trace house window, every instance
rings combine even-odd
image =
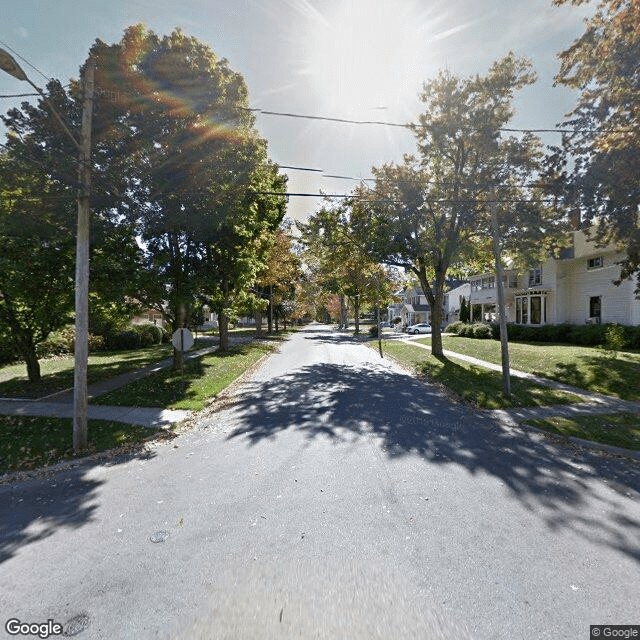
[[[482,289],[490,289],[495,288],[495,276],[491,276],[483,278],[482,279]]]
[[[516,307],[516,324],[526,324],[539,325],[546,324],[547,320],[547,302],[546,295],[525,295],[516,297],[515,301]]]
[[[542,282],[542,269],[540,268],[529,269],[529,287],[540,285]]]
[[[506,275],[502,276],[502,280],[506,288],[517,288],[517,275],[513,274],[509,274],[511,275]]]
[[[540,296],[531,296],[530,301],[530,324],[541,324],[544,322],[544,318],[546,309],[544,307],[547,299]]]
[[[596,256],[598,257],[589,258],[587,261],[587,269],[591,269],[602,268],[603,266],[603,257],[601,256]]]
[[[516,324],[528,324],[528,297],[517,297],[516,300]]]
[[[471,283],[471,290],[474,291],[479,291],[481,288],[481,280],[477,279],[478,280],[472,280]]]
[[[601,319],[601,296],[594,296],[589,298],[589,317],[590,321],[600,325]]]

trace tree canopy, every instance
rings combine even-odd
[[[581,94],[565,125],[574,131],[565,135],[562,148],[557,149],[555,160],[565,170],[560,176],[560,189],[568,203],[579,209],[585,228],[596,225],[595,240],[604,243],[614,242],[628,254],[621,266],[620,280],[638,274],[640,294],[640,76],[638,72],[640,57],[640,4],[635,0],[601,0],[597,4],[594,15],[586,22],[584,33],[567,49],[560,54],[561,67],[555,81],[579,90]],[[554,0],[555,5],[568,4],[569,0]],[[570,0],[575,5],[583,4],[589,0]]]
[[[414,129],[417,142],[417,156],[405,156],[402,164],[389,164],[374,169],[375,185],[372,190],[362,190],[361,195],[370,212],[362,218],[362,228],[370,228],[373,252],[383,261],[405,268],[417,277],[430,306],[433,330],[432,350],[435,355],[442,355],[441,327],[447,273],[453,263],[473,253],[491,233],[489,204],[499,205],[503,240],[525,237],[529,246],[533,239],[543,237],[549,226],[542,224],[540,200],[527,191],[523,182],[534,176],[541,159],[540,142],[532,136],[504,137],[502,130],[513,116],[512,102],[515,91],[536,81],[530,62],[510,54],[492,65],[487,75],[462,78],[443,71],[433,80],[425,82],[421,96],[425,109]]]

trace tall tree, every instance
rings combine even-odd
[[[255,271],[253,250],[258,246],[264,217],[262,207],[265,175],[273,173],[266,160],[266,144],[254,130],[254,118],[249,108],[247,87],[241,75],[230,68],[227,60],[218,58],[208,46],[178,30],[162,38],[138,25],[127,29],[120,43],[110,46],[98,41],[91,52],[97,62],[96,81],[108,95],[119,96],[112,107],[113,133],[121,139],[130,159],[127,191],[134,202],[129,215],[136,222],[145,247],[149,277],[144,302],[163,312],[174,328],[187,324],[197,296],[211,293],[224,323],[231,293],[252,279],[244,276],[246,269]],[[177,352],[174,358],[179,365],[180,356]]]
[[[11,330],[17,348],[26,363],[29,379],[34,382],[40,381],[40,369],[36,354],[37,343],[72,320],[74,281],[74,254],[77,209],[76,196],[78,167],[75,148],[52,113],[50,103],[73,130],[79,128],[81,97],[76,83],[72,83],[70,94],[56,81],[51,81],[46,88],[48,103],[41,101],[34,105],[24,102],[20,109],[12,109],[2,118],[8,130],[7,149],[0,160],[2,187],[0,191],[0,243],[3,249],[0,261],[0,323]],[[103,162],[99,162],[100,170],[96,172],[97,191],[93,201],[91,245],[91,298],[94,312],[100,305],[125,304],[125,295],[131,295],[139,262],[139,252],[132,227],[123,223],[113,185],[119,183],[117,175],[111,175]],[[98,158],[104,159],[110,143],[97,134]]]
[[[585,32],[567,49],[560,54],[561,67],[555,81],[581,91],[580,98],[565,124],[574,131],[565,135],[562,148],[557,150],[555,160],[566,169],[560,183],[565,198],[581,212],[584,225],[598,224],[594,240],[605,244],[611,242],[626,250],[627,256],[621,265],[620,281],[637,274],[640,295],[640,76],[638,69],[640,58],[640,3],[636,0],[600,0],[592,18],[586,22]],[[555,5],[569,4],[580,5],[589,0],[552,0]]]
[[[352,223],[358,205],[356,200],[350,199],[343,203],[329,207],[323,207],[304,224],[299,225],[302,232],[303,241],[307,248],[305,261],[314,268],[316,277],[325,291],[337,294],[341,303],[339,327],[344,328],[347,324],[347,302],[351,301],[354,310],[355,330],[359,333],[359,319],[361,306],[365,303],[374,302],[377,284],[381,277],[379,265],[367,252],[365,246]]]
[[[478,236],[491,237],[489,203],[501,202],[504,220],[509,216],[516,223],[511,231],[528,229],[540,236],[545,228],[539,222],[539,206],[521,207],[517,214],[511,205],[513,190],[520,187],[508,178],[511,171],[521,179],[529,173],[539,152],[539,141],[530,136],[505,138],[501,131],[513,116],[512,101],[515,91],[536,81],[529,62],[509,55],[491,66],[487,75],[463,79],[446,72],[441,72],[436,79],[425,83],[421,97],[426,109],[413,129],[417,139],[418,157],[406,156],[402,165],[390,164],[374,170],[376,185],[370,192],[362,190],[361,197],[369,209],[360,226],[370,229],[372,245],[378,256],[387,263],[403,267],[417,276],[431,309],[432,327],[432,354],[442,356],[441,326],[443,322],[443,305],[447,274],[452,264],[472,248],[471,239]]]
[[[290,224],[284,224],[270,237],[265,263],[256,280],[254,290],[258,297],[254,309],[257,335],[261,335],[263,314],[266,308],[268,312],[268,326],[270,334],[273,328],[273,313],[277,306],[294,299],[297,291],[297,284],[300,278],[300,258],[293,249],[294,242],[290,230]]]

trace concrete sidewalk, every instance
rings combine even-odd
[[[583,414],[601,414],[625,412],[640,413],[640,401],[628,401],[583,389],[514,369],[510,369],[511,376],[529,380],[537,384],[573,394],[583,398],[584,402],[571,405],[561,405],[541,407],[529,407],[483,411],[514,427],[526,419],[556,416],[569,416]],[[460,360],[501,373],[502,369],[501,365],[482,360],[474,357],[443,349],[443,354],[448,357]],[[396,339],[430,351],[430,346],[414,341],[424,336],[418,335],[413,338],[403,335]]]
[[[87,418],[119,422],[151,428],[167,427],[188,417],[192,412],[185,410],[171,410],[158,408],[127,407],[100,405],[89,405]],[[53,417],[60,418],[73,418],[73,404],[57,402],[25,402],[0,400],[0,415]]]
[[[186,410],[174,410],[158,408],[93,405],[88,406],[88,418],[120,422],[152,428],[166,427],[187,417],[193,412]],[[68,418],[73,418],[73,389],[67,389],[40,399],[0,399],[0,415],[13,415]],[[157,363],[92,384],[88,386],[88,396],[90,400],[168,367],[172,365],[173,359],[169,357]],[[216,344],[185,354],[185,360],[196,358],[216,350],[219,346]],[[245,337],[229,340],[233,345],[248,341]]]

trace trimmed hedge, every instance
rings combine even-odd
[[[508,335],[510,341],[557,343],[572,344],[582,346],[603,346],[614,349],[620,349],[620,345],[624,344],[625,348],[640,349],[640,326],[626,326],[614,324],[605,324],[575,325],[567,323],[555,325],[544,325],[540,326],[518,325],[509,323],[508,328]],[[456,322],[446,326],[445,331],[465,337],[499,339],[499,324],[489,325],[478,323],[472,325]]]
[[[468,324],[458,321],[445,327],[445,332],[455,333],[463,337],[467,337],[479,339],[489,339],[493,337],[491,326],[481,323]]]

